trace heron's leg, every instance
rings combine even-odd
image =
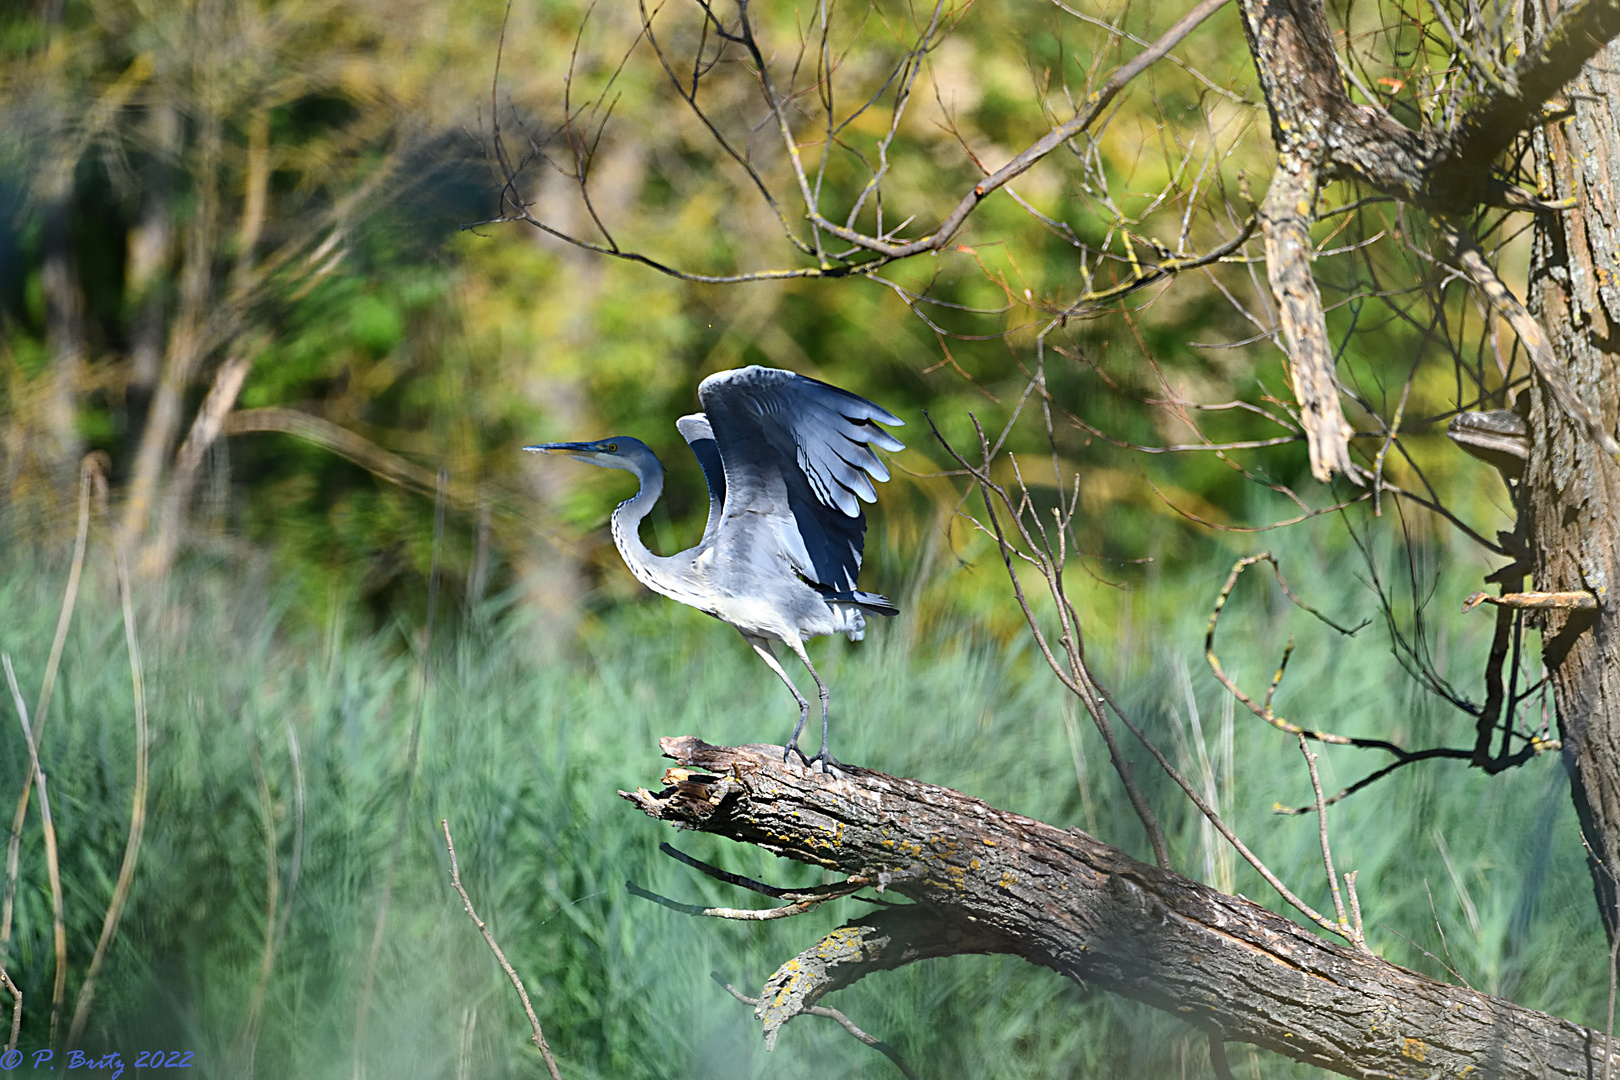
[[[797,752],[806,765],[810,763],[798,749],[797,740],[808,718],[810,706],[808,700],[802,695],[776,658],[768,639],[740,632],[747,642],[780,678],[790,691],[799,707],[800,713],[798,721],[792,736],[784,748],[783,760],[787,760],[790,753]]]
[[[804,664],[811,675],[818,689],[820,699],[823,723],[823,736],[820,752],[806,762],[807,765],[820,760],[823,773],[830,773],[833,766],[842,764],[831,757],[828,748],[828,719],[830,696],[830,691],[820,678],[809,658],[801,641],[787,641],[786,643]]]

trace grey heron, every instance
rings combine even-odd
[[[860,501],[876,502],[873,480],[886,481],[890,475],[871,447],[898,452],[904,445],[876,424],[903,425],[903,421],[866,399],[819,381],[779,369],[752,366],[710,375],[697,388],[703,412],[680,418],[675,425],[699,461],[710,491],[709,516],[699,544],[671,556],[655,555],[639,538],[639,526],[663,492],[664,470],[656,455],[640,440],[623,435],[591,442],[550,443],[524,447],[527,451],[566,454],[596,466],[630,471],[641,482],[637,493],[617,506],[611,517],[611,536],[631,573],[650,589],[731,624],[789,688],[801,712],[783,756],[797,752],[807,768],[819,761],[823,772],[832,770],[827,738],[830,693],[805,652],[805,639],[842,632],[854,641],[863,637],[866,613],[894,616],[899,610],[888,598],[856,588],[866,524]],[[805,666],[818,688],[823,724],[821,751],[807,759],[797,745],[811,707],[775,656],[772,641],[784,642]]]

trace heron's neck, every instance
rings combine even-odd
[[[638,529],[661,495],[664,479],[661,466],[655,461],[633,471],[640,481],[640,487],[636,495],[618,505],[611,516],[611,532],[614,542],[627,566],[635,577],[649,588],[664,595],[672,596],[679,591],[669,558],[654,554],[641,540]]]

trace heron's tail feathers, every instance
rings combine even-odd
[[[879,594],[862,591],[841,591],[816,584],[816,587],[828,603],[839,606],[852,605],[861,611],[888,617],[899,615],[899,609],[895,603],[886,597]]]
[[[865,614],[869,613],[891,617],[899,613],[898,607],[889,599],[878,594],[860,591],[823,591],[823,596],[840,617],[841,625],[837,628],[852,641],[863,640],[865,627]]]
[[[899,609],[895,603],[886,597],[876,593],[857,591],[850,594],[854,602],[867,612],[888,617],[899,615]]]

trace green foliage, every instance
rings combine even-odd
[[[402,797],[406,822],[363,1055],[373,1076],[532,1076],[538,1068],[516,1000],[449,888],[439,819],[451,821],[467,889],[528,985],[566,1077],[892,1077],[892,1066],[824,1020],[800,1018],[767,1056],[750,1013],[708,980],[710,971],[753,993],[773,968],[864,907],[851,899],[793,920],[759,924],[696,921],[629,896],[625,879],[684,901],[746,906],[757,901],[662,858],[659,841],[777,884],[813,884],[819,871],[643,820],[613,793],[657,779],[656,737],[689,732],[720,743],[782,739],[794,716],[782,690],[733,634],[691,610],[655,598],[610,609],[568,639],[510,609],[511,597],[442,614],[423,703],[415,622],[372,632],[339,615],[318,630],[288,613],[299,592],[264,571],[189,573],[174,584],[184,603],[145,608],[141,622],[153,728],[151,805],[136,886],[98,991],[86,1049],[190,1048],[206,1075],[239,1072],[251,1052],[259,1076],[350,1076],[356,1007]],[[1577,943],[1600,939],[1563,773],[1552,756],[1493,779],[1448,761],[1414,766],[1329,812],[1339,869],[1356,869],[1372,947],[1394,961],[1590,1024],[1601,1020],[1604,955]],[[1080,826],[1141,855],[1145,845],[1094,732],[1070,725],[1073,707],[1022,638],[1006,646],[961,616],[923,628],[908,619],[877,627],[867,643],[818,645],[818,661],[834,689],[834,741],[840,757],[949,785],[1052,824]],[[1073,984],[1011,957],[959,957],[872,976],[829,1001],[901,1050],[923,1075],[1153,1077],[1205,1069],[1202,1037],[1166,1015]],[[1089,647],[1131,710],[1190,776],[1208,776],[1227,819],[1311,903],[1327,905],[1314,817],[1274,817],[1271,805],[1309,802],[1309,782],[1293,741],[1232,707],[1201,665],[1202,623],[1226,564],[1162,573],[1149,590],[1075,584],[1095,631]],[[44,742],[67,894],[71,1008],[122,852],[132,765],[129,674],[106,560],[94,547]],[[1411,747],[1467,740],[1470,720],[1420,691],[1376,643],[1382,629],[1371,599],[1322,600],[1322,585],[1348,578],[1355,563],[1304,543],[1282,558],[1296,585],[1337,619],[1375,618],[1350,663],[1345,640],[1285,602],[1258,573],[1242,581],[1222,622],[1221,659],[1247,688],[1267,678],[1287,637],[1298,642],[1277,706],[1344,733],[1391,735]],[[24,838],[12,971],[26,996],[24,1046],[45,1041],[51,978],[50,915],[37,815]],[[1,636],[26,686],[36,686],[55,618],[63,568],[13,551],[0,571]],[[1260,879],[1226,850],[1141,754],[1136,754],[1183,871],[1278,906]],[[1443,669],[1464,678],[1482,662],[1483,622],[1455,624],[1435,643]],[[1332,791],[1383,762],[1377,755],[1333,747],[1322,749],[1323,783]],[[279,927],[254,1046],[246,1034],[269,926]],[[27,757],[14,724],[0,741],[0,773],[14,793]],[[406,779],[407,740],[421,707],[421,756],[415,780]],[[1277,1057],[1255,1056],[1260,1076],[1305,1075]],[[1470,577],[1455,564],[1432,583],[1447,597]],[[281,882],[275,911],[267,909],[267,872]]]
[[[1154,201],[1177,177],[1204,167],[1236,217],[1195,209],[1193,241],[1213,245],[1247,212],[1237,190],[1270,167],[1247,54],[1227,12],[1176,50],[1205,80],[1165,61],[1120,100],[1094,145],[1107,185],[1061,154],[1018,180],[1018,196],[1072,233],[1042,227],[1010,196],[988,198],[950,251],[890,269],[891,282],[928,299],[917,319],[889,287],[870,281],[797,281],[724,288],[674,280],[633,264],[582,253],[517,224],[458,231],[494,209],[486,152],[496,42],[504,56],[495,104],[537,212],[586,239],[605,240],[568,175],[575,150],[557,127],[565,86],[573,116],[593,134],[592,205],[618,244],[696,271],[731,272],[800,262],[749,180],[670,90],[632,11],[554,3],[533,11],[496,4],[217,3],[240,22],[209,26],[178,9],[67,2],[61,25],[18,16],[4,24],[26,62],[0,84],[0,109],[13,118],[0,153],[0,189],[24,192],[17,214],[0,216],[0,397],[8,499],[62,501],[62,483],[38,481],[12,448],[39,444],[53,370],[42,282],[44,201],[53,168],[72,163],[71,232],[91,351],[74,430],[112,459],[115,485],[129,478],[152,389],[136,385],[132,354],[153,296],[172,332],[186,247],[212,193],[214,302],[230,296],[237,267],[267,260],[348,196],[367,191],[358,208],[267,279],[239,333],[204,357],[186,403],[192,410],[232,342],[263,338],[237,406],[293,408],[329,421],[470,491],[449,525],[459,551],[473,551],[477,504],[489,508],[489,580],[509,588],[533,567],[537,519],[555,549],[589,548],[593,585],[619,580],[597,528],[623,490],[517,452],[527,442],[624,432],[646,439],[673,470],[665,510],[671,537],[695,536],[707,507],[700,477],[670,421],[696,407],[694,385],[711,371],[752,362],[793,368],[866,394],[909,420],[901,469],[930,476],[949,463],[921,420],[926,408],[955,447],[974,446],[969,412],[999,433],[1024,400],[1035,326],[1076,292],[1084,243],[1114,261],[1085,263],[1107,283],[1127,247],[1120,228],[1169,243],[1190,204],[1180,196]],[[1277,488],[1295,485],[1316,508],[1344,494],[1310,486],[1302,441],[1224,458],[1208,453],[1142,454],[1108,440],[1151,447],[1199,441],[1183,414],[1155,406],[1169,391],[1201,403],[1287,399],[1288,376],[1271,345],[1221,292],[1188,282],[1145,291],[1052,337],[1044,357],[1054,425],[1050,438],[1027,407],[1005,443],[1024,462],[1052,457],[1081,483],[1076,541],[1096,573],[1136,578],[1130,559],[1199,560],[1226,545],[1199,522],[1252,527],[1298,516],[1302,508]],[[909,117],[895,132],[884,221],[934,221],[980,177],[962,144],[987,161],[1010,157],[1132,48],[1118,34],[1051,9],[946,8],[953,34],[929,54]],[[381,625],[424,592],[431,501],[287,434],[232,435],[205,468],[222,497],[195,518],[194,548],[243,538],[269,551],[301,591],[300,614],[358,594]],[[1378,247],[1320,261],[1344,381],[1388,414],[1413,358],[1435,343],[1362,279],[1357,258],[1399,280],[1430,273],[1414,256]],[[1445,364],[1422,368],[1406,411],[1404,447],[1480,534],[1494,535],[1504,502],[1490,474],[1432,433],[1457,396]],[[842,101],[865,100],[908,46],[915,12],[885,4],[833,18]],[[727,61],[709,75],[704,97],[737,146],[746,144],[796,230],[795,185],[764,128],[747,66]],[[884,492],[885,529],[925,537],[957,501],[952,486],[900,476]],[[170,233],[155,285],[133,280],[133,247],[153,204],[168,213]],[[1202,432],[1214,441],[1275,438],[1283,428],[1237,409],[1199,414]],[[886,133],[891,86],[840,137],[870,161]],[[828,157],[827,207],[849,208],[868,176],[852,154]],[[258,128],[269,174],[261,239],[242,252]],[[784,65],[804,38],[792,9],[757,12]],[[659,39],[676,50],[698,40],[690,10],[659,9]],[[1153,33],[1153,12],[1117,3],[1088,14],[1140,35]],[[1208,270],[1227,293],[1253,306],[1253,268],[1240,262]],[[108,101],[119,86],[130,95],[91,132],[75,128],[73,102]],[[151,126],[165,107],[185,117],[178,146],[166,151]],[[1374,226],[1324,219],[1317,239],[1346,245]],[[198,148],[209,117],[219,120],[220,168],[210,172]],[[1419,490],[1406,457],[1389,453],[1390,476]],[[820,135],[806,127],[804,154],[819,160]],[[1358,429],[1376,431],[1381,421],[1351,410]],[[1464,299],[1453,289],[1445,310],[1462,319]],[[1354,194],[1331,188],[1325,206]]]
[[[1247,54],[1229,11],[1176,50],[1207,82],[1166,61],[1119,101],[1094,145],[1097,174],[1060,155],[1018,181],[1018,196],[1072,233],[1040,226],[1008,195],[988,198],[950,251],[890,271],[933,326],[875,281],[792,281],[719,289],[582,253],[518,225],[461,231],[495,202],[481,151],[492,101],[512,145],[533,151],[522,197],[581,237],[605,241],[568,175],[574,147],[550,124],[604,96],[614,109],[589,174],[613,242],[700,272],[801,265],[750,183],[671,93],[630,6],[362,1],[166,5],[68,0],[62,21],[0,13],[0,255],[0,502],[23,523],[30,503],[66,497],[19,465],[47,410],[54,360],[43,274],[46,197],[64,167],[88,354],[76,388],[74,429],[127,477],[147,408],[131,357],[155,299],[169,340],[190,231],[218,200],[204,249],[217,314],[236,276],[357,192],[363,204],[272,271],[234,334],[202,357],[188,411],[233,345],[263,340],[237,407],[301,409],[459,485],[442,547],[446,596],[414,779],[404,773],[416,710],[433,503],[315,444],[263,431],[231,436],[208,460],[214,519],[197,514],[190,564],[143,595],[154,730],[152,812],[135,892],[98,992],[91,1046],[196,1048],[206,1073],[349,1077],[355,1009],[402,798],[407,819],[363,1056],[375,1075],[532,1075],[536,1068],[514,1000],[447,888],[438,818],[452,820],[470,892],[524,975],[570,1077],[750,1076],[892,1076],[889,1064],[814,1017],[795,1022],[767,1057],[748,1012],[710,983],[712,968],[745,990],[862,905],[850,900],[788,923],[703,925],[627,896],[625,878],[688,901],[750,902],[658,855],[662,833],[612,794],[656,779],[655,737],[687,731],[725,742],[781,739],[793,717],[780,688],[731,634],[695,612],[641,596],[601,533],[627,481],[517,453],[528,442],[634,433],[662,454],[671,484],[649,531],[662,551],[695,538],[707,506],[700,473],[672,427],[707,373],[752,362],[791,367],[874,398],[909,422],[869,538],[867,583],[899,597],[907,613],[862,646],[818,645],[835,695],[837,752],[1142,851],[1139,827],[1034,650],[989,542],[953,516],[962,494],[922,412],[962,451],[1003,431],[1042,514],[1079,478],[1070,586],[1110,685],[1285,878],[1325,909],[1314,820],[1270,813],[1309,798],[1296,747],[1216,694],[1197,649],[1215,585],[1254,535],[1204,527],[1269,525],[1348,494],[1309,485],[1302,442],[1234,454],[1138,452],[1198,440],[1167,395],[1204,405],[1287,401],[1289,376],[1263,332],[1214,287],[1153,288],[1062,327],[1043,355],[1053,429],[1026,396],[1036,327],[1078,291],[1081,244],[1106,253],[1097,284],[1149,249],[1120,230],[1172,243],[1188,203],[1155,199],[1202,154],[1231,214],[1191,213],[1195,245],[1230,236],[1271,163]],[[1414,766],[1330,812],[1341,869],[1357,868],[1374,948],[1401,963],[1589,1023],[1599,1020],[1599,935],[1562,773],[1542,759],[1493,779],[1449,762]],[[1438,520],[1384,496],[1280,541],[1289,578],[1338,620],[1375,622],[1347,643],[1246,577],[1222,624],[1222,657],[1248,688],[1264,684],[1290,634],[1299,640],[1278,708],[1310,725],[1422,746],[1467,744],[1472,720],[1427,696],[1377,642],[1384,631],[1347,525],[1392,582],[1408,580],[1391,539],[1410,534],[1421,561],[1410,588],[1446,607],[1475,587],[1485,562],[1437,539]],[[959,958],[865,979],[835,1002],[933,1076],[1157,1076],[1203,1070],[1202,1041],[1176,1021],[1006,958]],[[1136,45],[1050,8],[980,5],[947,12],[958,30],[928,56],[924,98],[895,136],[883,223],[936,221],[982,175],[965,153],[1004,162]],[[73,993],[85,969],[121,854],[130,796],[129,685],[107,567],[94,560],[44,744],[63,844]],[[1323,218],[1318,267],[1356,428],[1375,433],[1438,332],[1484,347],[1458,289],[1435,286],[1419,223]],[[1506,489],[1437,434],[1447,412],[1474,404],[1447,362],[1418,368],[1389,476],[1418,490],[1418,469],[1484,537],[1507,522]],[[55,614],[61,567],[29,556],[31,536],[0,551],[0,644],[37,685]],[[30,1002],[24,1041],[42,1043],[52,972],[40,832],[29,820],[10,965]],[[874,93],[904,49],[912,12],[889,2],[839,12],[835,40],[854,85]],[[1184,871],[1272,902],[1162,779],[1151,780]],[[796,189],[757,122],[753,71],[728,61],[704,91],[784,199]],[[1445,621],[1425,660],[1471,694],[1489,627],[1481,614]],[[1399,20],[1386,31],[1401,64],[1357,60],[1367,83],[1393,77],[1389,106],[1415,116],[1426,40]],[[809,870],[689,835],[677,842],[732,869],[788,884],[816,880]],[[133,239],[154,202],[172,227],[155,283],[132,280]],[[1197,416],[1211,441],[1272,438],[1283,428],[1235,408]],[[828,211],[848,212],[868,174],[836,153],[824,175]],[[263,234],[244,251],[255,137],[269,162]],[[1205,281],[1259,307],[1254,264],[1213,265]],[[1383,761],[1331,747],[1321,761],[1331,791]],[[871,159],[893,90],[839,137]],[[803,13],[779,4],[759,16],[789,64]],[[1147,36],[1164,13],[1110,3],[1087,13]],[[166,107],[185,118],[179,146],[166,152],[148,125]],[[0,736],[0,778],[15,784],[25,757],[17,735]],[[567,581],[561,601],[520,601],[547,573]],[[285,926],[274,951],[250,1037],[267,929]],[[670,7],[658,23],[667,44],[696,40]],[[1479,360],[1481,402],[1500,405],[1502,379]],[[1418,320],[1401,304],[1424,286],[1440,299]],[[222,143],[211,165],[197,141],[211,119]],[[203,11],[229,11],[240,33],[198,23]],[[1400,243],[1357,247],[1387,224]],[[1262,1076],[1298,1072],[1267,1057]]]

